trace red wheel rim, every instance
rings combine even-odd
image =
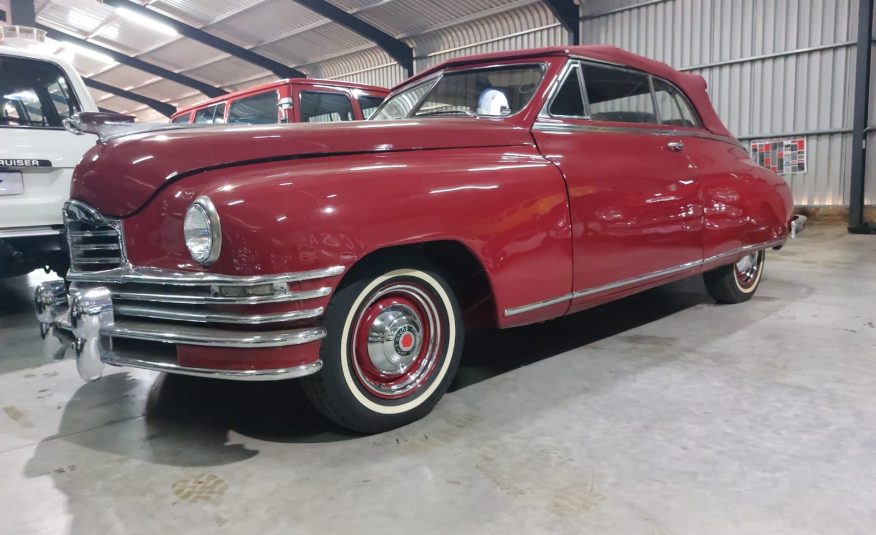
[[[370,394],[383,399],[399,399],[413,396],[427,383],[438,364],[443,338],[438,303],[432,292],[417,284],[409,282],[394,282],[386,285],[375,291],[361,308],[355,321],[351,341],[352,366],[359,384]]]

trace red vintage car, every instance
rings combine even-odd
[[[580,46],[499,53],[456,59],[428,70],[398,86],[368,122],[176,129],[105,136],[78,165],[65,215],[72,263],[68,291],[62,281],[38,287],[35,302],[43,333],[67,342],[85,379],[100,377],[104,364],[226,379],[269,380],[303,377],[306,394],[327,417],[351,429],[372,433],[408,423],[428,413],[446,390],[460,360],[465,329],[472,326],[514,327],[566,315],[701,272],[711,295],[723,304],[749,300],[760,282],[766,252],[801,230],[806,219],[793,217],[789,186],[778,176],[755,164],[713,111],[703,79],[609,46]]]

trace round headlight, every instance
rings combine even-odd
[[[185,244],[193,259],[203,266],[210,266],[218,259],[221,248],[221,234],[219,218],[212,201],[206,195],[197,198],[187,211],[184,221],[184,232]]]

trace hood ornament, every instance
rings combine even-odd
[[[98,136],[98,142],[102,143],[115,138],[127,135],[164,130],[173,130],[185,128],[197,128],[205,125],[162,123],[135,123],[135,116],[114,113],[98,112],[81,112],[63,120],[63,125],[66,130],[77,135],[94,134]]]

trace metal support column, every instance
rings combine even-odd
[[[10,9],[11,7],[11,24],[23,26],[34,27],[36,22],[34,0],[11,0]]]
[[[876,225],[868,224],[864,219],[864,203],[866,176],[866,141],[869,116],[870,71],[873,30],[872,23],[874,7],[874,0],[859,0],[857,47],[857,53],[855,71],[855,89],[853,118],[851,180],[848,230],[853,233],[867,233],[876,232]]]

